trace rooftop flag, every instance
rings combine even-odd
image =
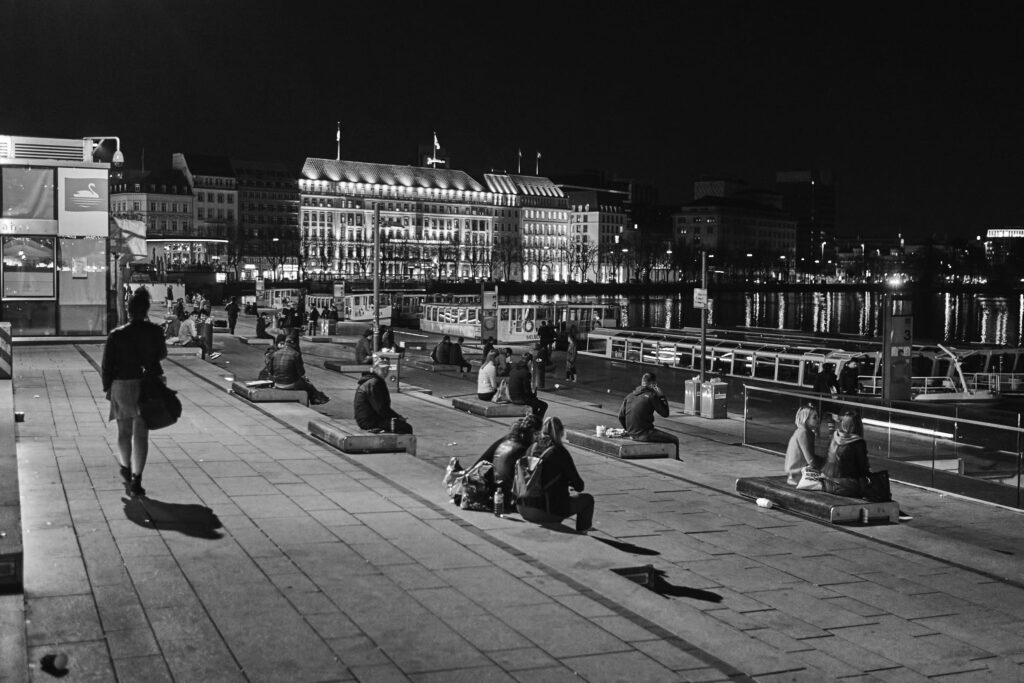
[[[440,145],[437,137],[436,130],[433,135],[433,145],[435,150],[440,150]]]

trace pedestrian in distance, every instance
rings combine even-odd
[[[529,353],[524,353],[520,360],[512,367],[508,380],[510,402],[517,405],[526,405],[531,408],[534,416],[542,421],[548,407],[547,403],[538,398],[536,392],[533,387],[531,366],[533,365],[533,356]]]
[[[666,417],[670,414],[667,398],[657,384],[655,373],[647,372],[642,375],[640,385],[624,398],[619,411],[618,418],[628,437],[637,441],[667,443],[675,444],[678,456],[679,439],[674,435],[654,428],[654,413]]]
[[[533,360],[531,368],[532,382],[534,390],[538,391],[546,388],[546,374],[547,366],[546,355],[549,353],[546,346],[538,342],[535,346]]]
[[[859,393],[859,365],[855,359],[851,359],[845,364],[840,373],[838,380],[838,386],[840,393],[848,395],[855,395]]]
[[[823,464],[823,459],[815,455],[815,442],[819,421],[819,412],[812,406],[807,405],[799,407],[794,420],[796,428],[789,440],[785,456],[784,467],[788,484],[795,486],[800,482],[803,469],[807,467],[817,472],[821,471]]]
[[[585,484],[577,469],[571,456],[563,444],[564,427],[559,417],[553,416],[545,420],[536,440],[522,460],[517,463],[517,470],[522,470],[525,463],[538,459],[535,468],[539,468],[540,482],[533,488],[538,495],[524,495],[524,491],[516,491],[517,510],[524,520],[538,524],[551,524],[560,523],[568,517],[576,516],[575,529],[581,533],[592,527],[595,502],[593,496],[584,492]],[[517,486],[519,477],[517,472]]]
[[[495,364],[498,354],[492,350],[484,360],[478,372],[477,381],[477,395],[479,400],[486,401],[491,401],[494,397],[498,389],[498,384],[497,369]]]
[[[225,313],[227,314],[229,331],[230,334],[234,334],[240,310],[235,297],[233,295],[225,307]]]
[[[461,373],[471,372],[472,368],[471,364],[464,357],[462,349],[463,337],[458,337],[456,342],[452,344],[449,349],[449,364],[458,366]]]
[[[373,334],[372,329],[367,328],[363,333],[362,337],[357,342],[354,350],[356,363],[362,365],[371,365],[373,361],[373,357],[372,338]]]
[[[116,420],[118,432],[117,442],[120,471],[128,496],[145,496],[145,490],[142,485],[142,477],[148,456],[148,440],[149,430],[139,408],[140,392],[144,374],[151,375],[164,379],[160,361],[167,357],[167,348],[161,327],[147,320],[151,301],[147,290],[141,289],[132,296],[128,303],[129,323],[110,332],[105,346],[101,366],[102,388],[110,403],[109,420]]]
[[[313,305],[310,309],[308,316],[308,334],[311,336],[316,336],[318,329],[318,324],[320,316],[318,309]]]
[[[388,359],[378,356],[373,359],[371,371],[363,374],[354,393],[354,415],[359,428],[379,433],[413,434],[413,430],[407,419],[395,411],[391,406],[390,392],[387,385],[387,377],[391,367]]]
[[[567,340],[568,345],[566,351],[565,364],[566,372],[565,377],[566,381],[576,382],[577,378],[577,373],[576,364],[578,352],[575,337],[570,335]]]

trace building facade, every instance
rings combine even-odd
[[[228,242],[225,263],[237,279],[247,280],[274,277],[278,272],[298,275],[298,267],[305,261],[321,255],[314,245],[304,240],[299,228],[299,203],[298,180],[285,164],[231,159],[231,165],[235,176],[238,195],[238,223],[233,227],[229,227]]]
[[[111,292],[109,164],[92,162],[92,140],[0,136],[0,320],[10,324],[13,337],[96,336],[108,333],[108,296]]]
[[[830,259],[835,249],[837,201],[832,172],[826,170],[777,172],[776,177],[776,189],[783,197],[783,208],[796,222],[795,257],[798,262],[813,263],[816,258],[824,264]]]
[[[237,182],[229,161],[226,157],[173,153],[172,167],[184,175],[193,193],[193,231],[190,241],[181,245],[188,248],[188,263],[194,267],[200,266],[217,270],[227,257],[228,238],[237,225]]]
[[[570,239],[573,271],[580,281],[593,280],[599,282],[614,280],[622,282],[629,280],[631,243],[635,237],[628,228],[627,196],[620,192],[607,190],[566,188],[571,213],[570,220]]]
[[[513,273],[509,279],[530,281],[570,279],[572,258],[569,227],[570,213],[567,198],[560,188],[546,177],[512,174],[484,174],[485,183],[494,196],[498,208],[495,223],[496,261],[500,263],[499,271]]]
[[[310,250],[302,263],[307,275],[368,280],[377,270],[374,261],[374,219],[380,213],[380,273],[383,279],[412,280],[466,278],[488,278],[491,273],[495,201],[492,193],[463,171],[314,158],[307,158],[299,178],[301,240]]]
[[[123,180],[115,180],[111,186],[111,212],[114,217],[140,221],[145,224],[147,251],[151,265],[161,274],[199,263],[200,252],[193,248],[193,220],[194,212],[192,191],[184,175],[179,170],[163,169],[143,175],[128,174]]]

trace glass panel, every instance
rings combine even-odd
[[[53,169],[38,169],[18,167],[3,167],[2,172],[2,216],[13,218],[40,219],[55,219],[55,197],[54,174]]]
[[[37,301],[16,300],[3,302],[3,319],[11,324],[12,336],[53,336],[56,328],[55,315],[56,306],[54,301]]]
[[[4,236],[2,241],[3,275],[3,297],[8,298],[51,298],[55,296],[55,278],[54,237],[34,237]]]
[[[106,333],[104,316],[106,297],[106,240],[101,238],[61,238],[59,242],[59,284],[60,326],[59,335],[102,334]]]

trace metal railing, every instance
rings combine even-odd
[[[744,423],[743,444],[782,455],[795,428],[794,418],[798,408],[804,405],[816,407],[821,417],[815,448],[817,454],[824,457],[838,416],[845,410],[855,410],[864,420],[866,445],[873,470],[889,470],[891,478],[1009,507],[1023,508],[1021,477],[1024,467],[1024,434],[1019,417],[1017,426],[996,424],[957,416],[913,411],[857,402],[837,397],[745,385],[743,403]]]

